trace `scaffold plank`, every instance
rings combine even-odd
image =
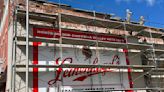
[[[44,68],[121,68],[125,69],[129,68],[136,69],[148,69],[155,68],[155,66],[145,65],[96,65],[82,64],[63,64],[61,65],[29,65],[29,67],[33,67]],[[20,68],[18,67],[22,68],[20,67],[25,67],[25,65],[16,65],[16,67]]]
[[[150,32],[146,31],[142,30],[144,31],[139,32],[136,36],[143,36],[150,37],[150,39],[152,34],[153,39],[154,38],[159,38],[163,35],[162,32],[151,32],[151,34],[150,36]]]
[[[139,49],[139,50],[151,48],[151,45],[143,44],[131,43],[127,43],[111,42],[104,42],[100,41],[102,42],[97,42],[99,43],[98,45],[99,47],[103,47],[118,48],[127,48],[128,45],[128,49]],[[62,38],[62,42],[63,44],[67,44],[82,45],[92,46],[96,43],[95,41],[87,40],[75,39],[77,40],[73,39],[67,38]],[[34,38],[30,37],[29,40],[31,42],[42,42],[51,43],[55,43],[55,44],[59,43],[58,39],[52,38],[48,38],[36,37]],[[25,41],[25,38],[23,37],[19,37],[21,36],[17,37],[18,41]]]

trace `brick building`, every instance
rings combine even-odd
[[[27,45],[26,34],[27,33],[26,26],[26,4],[25,0],[16,0],[13,2],[7,0],[4,9],[4,16],[1,20],[0,46],[0,57],[3,64],[1,67],[7,79],[4,82],[6,86],[5,89],[9,92],[25,92],[27,87],[29,92],[88,92],[92,91],[105,92],[151,92],[163,92],[164,80],[163,72],[164,72],[163,54],[164,50],[163,29],[146,26],[141,23],[129,21],[114,17],[110,14],[106,14],[92,11],[77,9],[65,4],[60,4],[39,0],[29,0],[29,42]],[[28,51],[29,56],[27,61],[26,55],[26,51]],[[28,84],[26,80],[26,74],[28,74]],[[28,73],[26,66],[28,61]]]

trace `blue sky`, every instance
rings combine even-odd
[[[144,16],[146,21],[146,23],[145,25],[161,28],[164,28],[164,0],[60,0],[61,3],[68,4],[72,6],[73,8],[77,8],[89,10],[94,11],[105,13],[111,14],[112,13],[116,15],[117,16],[122,17],[120,18],[125,19],[126,13],[126,9],[130,9],[133,13],[132,18],[132,20],[137,21],[138,21],[140,16]],[[59,0],[48,0],[54,2],[59,2]]]

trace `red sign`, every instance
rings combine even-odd
[[[78,39],[91,40],[95,40],[109,42],[116,42],[125,43],[125,39],[121,37],[110,36],[108,35],[102,34],[98,34],[94,33],[96,34],[89,32],[91,33],[87,32],[74,31],[66,30],[62,30],[61,33],[62,33],[62,37],[65,38]],[[33,28],[33,35],[39,37],[54,38],[60,38],[60,33],[58,29],[41,28]]]

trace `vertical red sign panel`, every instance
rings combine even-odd
[[[128,74],[129,84],[130,88],[133,88],[133,83],[131,73],[131,68],[128,68]],[[124,57],[126,57],[126,61],[127,65],[131,65],[130,64],[128,57],[128,50],[127,49],[123,49],[124,52],[126,56]],[[133,92],[133,90],[128,90],[125,92]]]

